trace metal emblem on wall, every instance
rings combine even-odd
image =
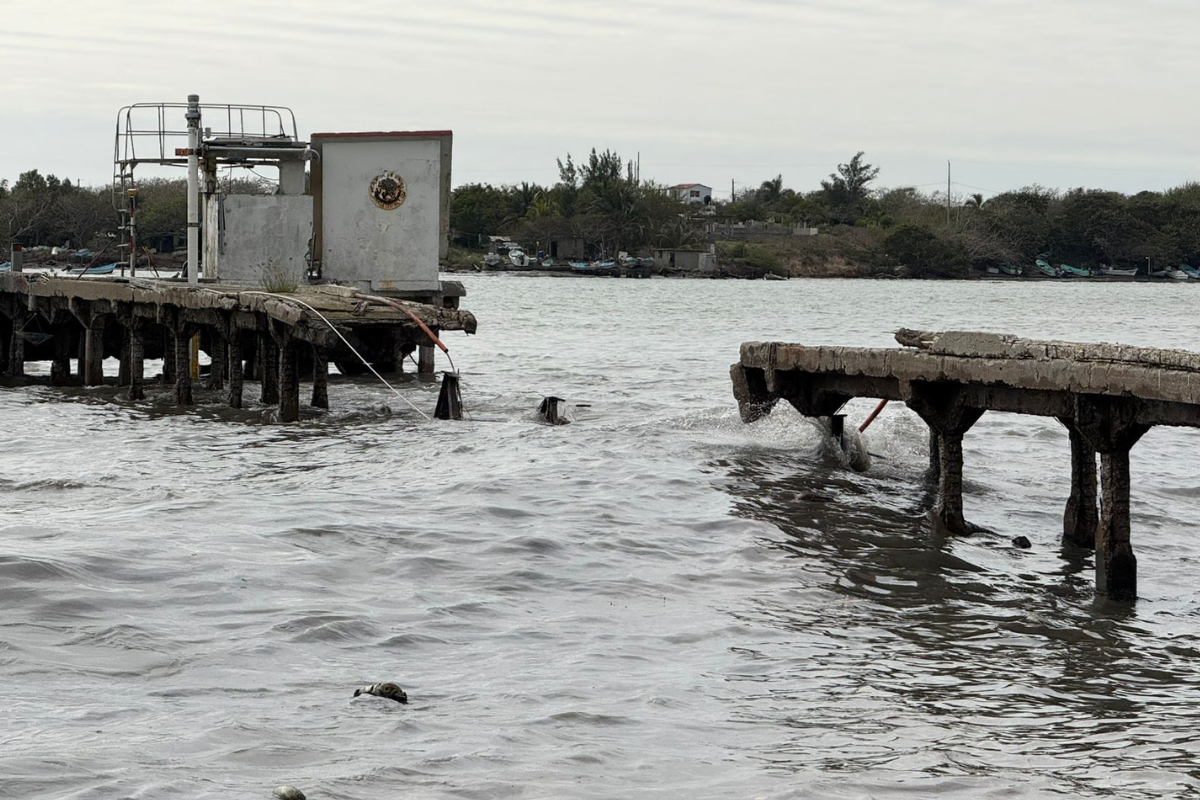
[[[371,180],[369,192],[373,202],[379,207],[385,210],[394,210],[403,204],[407,195],[405,183],[399,175],[393,172],[385,170]]]

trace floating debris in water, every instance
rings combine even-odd
[[[290,785],[282,785],[273,789],[272,796],[281,800],[306,800],[306,796],[302,791],[295,787]]]
[[[362,687],[354,691],[354,698],[364,694],[371,695],[387,699],[394,700],[402,704],[408,704],[408,698],[406,693],[397,684],[389,682],[385,682]]]
[[[1012,538],[1012,543],[1016,548],[1027,549],[1031,548],[1031,541],[1023,535]]]

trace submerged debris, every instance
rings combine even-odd
[[[385,682],[362,687],[355,690],[354,697],[366,694],[388,699],[394,700],[402,704],[408,704],[408,699],[407,695],[401,687],[394,683],[389,682]]]
[[[1021,535],[1013,538],[1012,543],[1016,548],[1027,549],[1031,548],[1031,541],[1025,536]]]
[[[290,785],[282,785],[273,789],[272,796],[281,800],[306,800],[306,796],[302,791],[295,787]]]

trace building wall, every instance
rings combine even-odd
[[[319,180],[314,180],[320,226],[322,277],[376,292],[435,292],[439,289],[438,272],[439,257],[447,245],[450,153],[449,135],[394,134],[344,135],[313,135],[314,145],[320,145]],[[371,194],[372,181],[388,172],[403,179],[405,194],[403,202],[393,208],[382,207]]]
[[[214,275],[222,281],[259,285],[268,277],[285,276],[303,284],[307,275],[306,255],[313,227],[312,197],[303,195],[277,195],[271,196],[249,195],[209,196],[205,212],[205,275]]]
[[[678,198],[685,202],[703,205],[705,197],[711,197],[713,191],[711,187],[701,185],[697,185],[686,189],[681,188],[676,190]],[[691,196],[691,191],[699,191],[699,197]]]

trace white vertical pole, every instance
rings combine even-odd
[[[187,235],[187,257],[188,283],[194,285],[198,284],[199,226],[199,164],[198,159],[200,120],[199,95],[189,95],[186,117],[188,132],[188,202]],[[186,365],[176,365],[176,369],[184,369]]]
[[[949,226],[951,222],[951,163],[948,159],[947,166],[947,196],[946,200],[947,218],[947,225]]]

